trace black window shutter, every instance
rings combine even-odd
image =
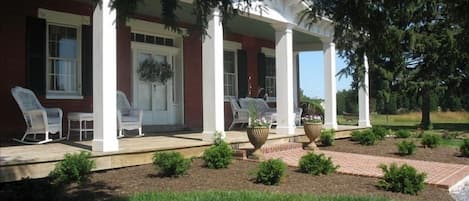
[[[238,50],[237,53],[238,74],[238,97],[240,98],[244,98],[247,96],[248,88],[248,81],[247,62],[247,54],[245,50]]]
[[[266,58],[265,54],[261,53],[258,53],[257,57],[258,61],[258,84],[260,88],[264,88],[265,90],[265,85],[266,67]]]
[[[45,95],[46,87],[46,21],[43,19],[28,16],[26,19],[26,82],[27,88],[33,90],[36,94],[41,96]]]
[[[93,73],[92,75],[93,67],[93,62],[92,55],[93,55],[92,51],[93,47],[92,34],[92,26],[88,25],[82,25],[82,95],[85,96],[92,96],[93,92]]]

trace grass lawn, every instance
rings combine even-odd
[[[175,200],[182,201],[190,201],[194,200],[201,201],[216,201],[220,200],[227,201],[275,201],[283,200],[296,201],[385,201],[390,200],[385,198],[356,196],[316,196],[308,194],[272,193],[268,192],[248,191],[206,191],[202,192],[156,192],[142,193],[131,196],[127,201],[171,201]]]
[[[463,142],[463,138],[469,138],[469,112],[431,112],[431,118],[434,129],[425,131],[426,134],[435,134],[442,135],[449,132],[457,132],[460,136],[456,139],[442,139],[441,144],[442,146],[453,147],[459,147]],[[407,129],[415,133],[421,119],[421,113],[417,112],[410,112],[412,113],[389,115],[373,114],[371,117],[372,125],[384,127],[395,131],[401,129]],[[357,125],[358,117],[354,118],[346,117],[342,115],[338,115],[338,123],[344,125]]]

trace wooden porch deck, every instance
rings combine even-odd
[[[200,156],[212,143],[209,141],[204,141],[205,135],[201,133],[180,133],[160,135],[148,133],[145,137],[135,138],[125,138],[119,139],[119,151],[113,152],[92,152],[92,156],[96,163],[96,170],[103,170],[137,165],[148,164],[152,162],[152,156],[154,152],[172,150],[178,151],[187,156]],[[81,151],[91,151],[91,146],[92,140],[86,141],[67,141],[38,145],[28,145],[0,147],[0,182],[5,182],[19,180],[26,177],[33,178],[37,178],[46,177],[53,168],[57,162],[63,159],[64,154],[69,153],[77,153]],[[267,144],[279,143],[293,141],[301,141],[304,136],[304,132],[302,127],[298,127],[294,135],[289,135],[278,133],[272,128]],[[245,131],[227,131],[225,140],[236,147],[251,147]],[[349,137],[351,130],[362,129],[356,126],[340,126],[336,133],[336,138]]]

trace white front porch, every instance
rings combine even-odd
[[[293,57],[302,51],[320,50],[324,51],[325,123],[326,128],[338,129],[336,109],[335,56],[336,52],[333,40],[333,31],[331,23],[325,19],[309,27],[303,24],[298,24],[297,14],[305,6],[298,2],[294,3],[287,1],[268,1],[265,5],[270,8],[270,12],[262,13],[253,9],[249,15],[237,17],[232,25],[228,24],[228,28],[235,33],[244,33],[245,27],[238,25],[245,23],[255,23],[264,27],[248,34],[275,42],[275,59],[276,97],[278,120],[277,130],[281,133],[288,135],[295,135],[294,109],[297,105],[298,99],[298,65]],[[93,37],[94,41],[93,50],[93,89],[93,103],[95,123],[95,134],[92,145],[92,151],[111,152],[117,151],[121,148],[115,134],[116,126],[115,120],[116,116],[115,103],[116,85],[116,28],[114,23],[115,11],[106,6],[96,8],[93,17]],[[225,126],[223,79],[223,70],[224,30],[220,20],[219,12],[215,9],[209,21],[207,32],[209,36],[204,39],[202,45],[202,61],[203,139],[211,141],[214,131],[224,132]],[[369,127],[368,92],[366,87],[360,91],[360,125]],[[103,0],[103,5],[108,5],[109,0]],[[185,8],[191,4],[184,4]]]
[[[96,162],[97,167],[94,170],[102,170],[146,164],[152,163],[152,157],[155,152],[172,150],[180,152],[187,157],[196,156],[201,156],[204,150],[210,146],[212,142],[204,141],[206,134],[201,133],[186,132],[186,133],[148,134],[144,137],[140,138],[127,138],[119,139],[119,144],[118,151],[107,152],[95,151],[91,150],[94,145],[93,141],[64,141],[56,143],[51,143],[39,145],[28,145],[6,146],[0,147],[0,182],[15,181],[26,177],[33,178],[39,178],[46,177],[53,168],[56,163],[64,158],[64,154],[69,153],[79,153],[80,151],[92,151],[92,157]],[[272,129],[266,144],[270,144],[305,141],[303,129],[300,127],[296,129],[294,134],[288,134],[280,133],[277,129]],[[226,141],[236,148],[251,148],[245,131],[226,131]],[[352,130],[361,129],[360,127],[354,126],[339,126],[336,134],[336,138],[348,137]]]

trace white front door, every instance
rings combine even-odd
[[[161,125],[174,124],[176,123],[173,105],[173,92],[172,79],[167,80],[167,82],[163,84],[158,82],[150,82],[142,81],[137,71],[142,62],[148,59],[152,59],[158,62],[164,62],[168,64],[173,68],[173,56],[157,48],[133,48],[133,77],[134,101],[135,107],[143,110],[143,125]]]

